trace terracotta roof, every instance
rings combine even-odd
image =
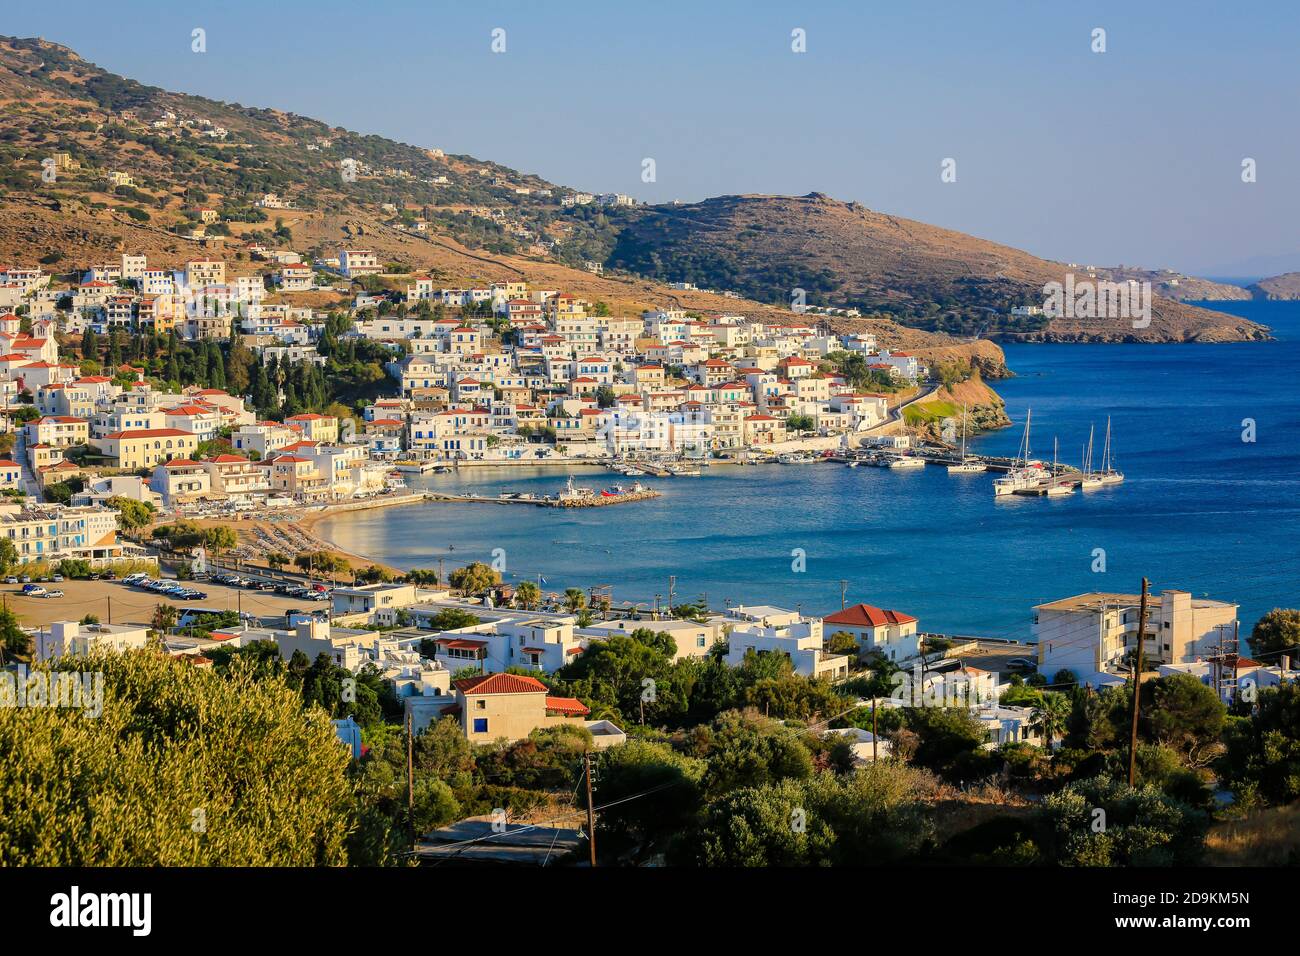
[[[877,627],[890,624],[899,624],[915,622],[915,617],[897,611],[887,610],[864,604],[858,604],[822,618],[824,623]]]
[[[557,711],[568,714],[587,714],[591,711],[577,699],[547,696],[545,702],[545,706],[548,711]]]
[[[534,678],[506,673],[497,673],[454,681],[455,688],[465,694],[473,693],[477,695],[486,694],[530,693],[547,691],[546,685]]]

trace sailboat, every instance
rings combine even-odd
[[[1122,483],[1125,476],[1114,467],[1111,448],[1111,422],[1108,416],[1101,471],[1099,476],[1102,484],[1107,486]]]
[[[1032,410],[1028,410],[1022,440],[1013,466],[1005,476],[995,479],[993,483],[995,497],[1008,496],[1019,490],[1037,487],[1043,478],[1041,468],[1029,466],[1030,448],[1030,434]]]
[[[961,474],[980,473],[986,471],[987,466],[982,462],[967,457],[966,450],[966,417],[967,407],[963,405],[960,463],[947,465],[948,474]]]
[[[1093,472],[1092,464],[1095,426],[1090,426],[1089,440],[1083,457],[1080,487],[1083,491],[1089,491],[1101,488],[1103,484],[1101,476]]]
[[[1052,474],[1046,486],[1046,495],[1050,497],[1071,495],[1075,492],[1073,484],[1062,480],[1057,474],[1057,455],[1059,448],[1059,441],[1054,438],[1054,452]]]

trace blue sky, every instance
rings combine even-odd
[[[108,69],[152,84],[248,105],[278,107],[358,130],[498,161],[569,186],[630,193],[646,201],[695,200],[718,194],[824,192],[871,208],[960,230],[1063,260],[1167,266],[1223,276],[1300,270],[1300,240],[1292,226],[1300,209],[1300,129],[1294,121],[1300,5],[1288,3],[859,2],[855,3],[693,2],[439,2],[435,0],[199,0],[185,4],[124,0],[108,16],[101,0],[62,0],[57,4],[9,4],[0,32],[60,41]],[[191,53],[190,31],[207,30],[207,53]],[[1241,161],[1256,159],[1258,182],[1241,182]],[[957,160],[957,182],[940,182],[940,163]],[[506,30],[506,53],[491,53],[491,30]],[[644,157],[656,159],[657,182],[640,181]],[[807,53],[790,51],[794,28],[806,30]],[[1092,53],[1091,33],[1105,28],[1107,52]]]

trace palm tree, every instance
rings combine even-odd
[[[541,598],[541,594],[539,585],[532,581],[526,580],[521,582],[516,589],[515,595],[516,599],[527,611],[538,604]]]
[[[165,634],[171,627],[175,626],[177,619],[177,609],[171,605],[163,603],[156,606],[151,622],[152,628],[160,634]]]
[[[1071,709],[1071,704],[1064,694],[1052,692],[1043,692],[1041,703],[1032,712],[1029,728],[1043,736],[1045,749],[1050,749],[1054,738],[1064,731]]]
[[[580,588],[572,587],[565,590],[565,605],[568,610],[575,613],[583,609],[586,605],[586,595]]]

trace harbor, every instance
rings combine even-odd
[[[661,492],[647,488],[636,482],[630,486],[616,485],[600,490],[575,485],[574,480],[571,476],[564,489],[556,494],[539,494],[528,492],[502,492],[495,496],[428,491],[424,493],[424,499],[434,501],[480,503],[506,505],[512,504],[556,508],[589,508],[649,500],[663,496]]]

